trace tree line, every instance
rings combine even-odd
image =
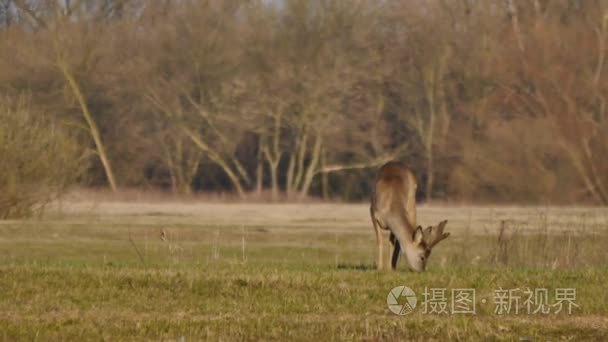
[[[390,159],[400,159],[412,166],[418,176],[420,198],[427,201],[608,204],[608,123],[606,113],[607,76],[604,69],[608,28],[608,3],[601,0],[351,0],[245,0],[241,1],[195,0],[170,1],[164,0],[0,0],[0,114],[14,118],[0,123],[0,139],[14,142],[2,147],[1,187],[19,189],[45,177],[26,170],[59,168],[57,184],[91,187],[161,189],[179,194],[202,192],[232,192],[243,198],[295,199],[309,196],[355,200],[367,197],[377,167]],[[22,159],[9,155],[42,162],[28,169]],[[33,134],[11,135],[16,129]]]

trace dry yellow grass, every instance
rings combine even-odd
[[[150,220],[154,222],[162,221],[208,225],[251,225],[300,226],[304,223],[308,226],[323,229],[349,228],[355,231],[372,231],[368,204],[308,203],[301,204],[293,203],[284,204],[256,203],[223,203],[187,201],[160,201],[149,202],[106,201],[102,202],[84,201],[64,203],[61,208],[63,213],[69,216],[88,216],[110,221],[120,219]],[[449,220],[449,229],[457,234],[468,228],[474,233],[495,233],[499,222],[503,221],[516,226],[534,228],[545,226],[552,231],[573,230],[583,228],[590,231],[606,229],[608,225],[608,208],[598,207],[528,207],[506,206],[418,206],[418,221],[420,225],[432,225],[444,219]]]
[[[328,340],[429,339],[440,340],[599,339],[607,333],[608,299],[604,286],[608,281],[605,247],[608,243],[608,211],[603,208],[546,208],[421,206],[418,219],[424,226],[447,218],[452,236],[434,251],[426,274],[411,274],[402,263],[396,272],[374,271],[374,237],[367,204],[257,204],[190,201],[81,201],[61,203],[61,210],[52,209],[44,219],[0,222],[0,340],[142,339],[199,339]],[[423,315],[419,310],[408,316],[394,316],[386,307],[387,292],[397,285],[408,285],[420,294],[425,287],[472,287],[480,297],[491,299],[493,290],[502,287],[577,287],[579,309],[572,315],[531,316],[513,315],[505,317],[494,315],[491,305],[481,306],[475,317]]]

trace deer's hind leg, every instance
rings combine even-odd
[[[391,247],[390,260],[391,269],[395,269],[397,265],[399,258],[401,250],[400,244],[393,233],[391,231],[389,239],[391,243]]]

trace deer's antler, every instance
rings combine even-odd
[[[438,226],[434,227],[428,227],[424,230],[423,235],[424,240],[426,243],[428,248],[431,249],[440,242],[448,237],[449,237],[450,233],[444,233],[444,229],[447,223],[447,220],[443,220],[445,221],[440,222]]]

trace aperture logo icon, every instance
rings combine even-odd
[[[392,289],[389,293],[387,297],[387,304],[389,309],[394,313],[398,315],[404,315],[408,314],[413,311],[417,303],[417,299],[416,295],[413,290],[408,287],[404,286],[399,286]]]

